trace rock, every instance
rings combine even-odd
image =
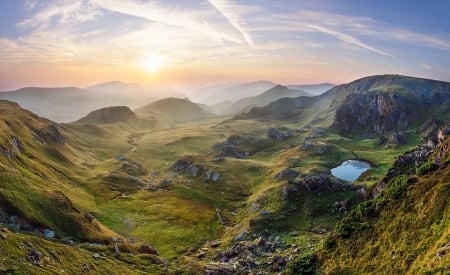
[[[363,133],[373,133],[383,135],[387,133],[391,133],[398,130],[402,130],[421,121],[422,114],[429,113],[429,107],[426,101],[418,100],[412,100],[408,96],[396,91],[388,92],[375,90],[366,93],[361,91],[354,93],[348,94],[341,105],[336,111],[335,118],[333,124],[336,129],[343,134],[350,132],[348,131]]]
[[[100,257],[101,256],[97,253],[95,253],[91,256],[95,259],[99,259]]]
[[[375,144],[379,146],[384,146],[388,141],[388,139],[384,136],[380,136],[376,139]]]
[[[2,239],[6,239],[8,236],[6,233],[2,232],[1,231],[0,236]]]
[[[142,244],[139,248],[139,252],[143,254],[147,254],[158,255],[158,253],[156,249],[147,244]]]
[[[292,132],[289,128],[285,127],[281,127],[277,128],[269,128],[267,134],[269,138],[277,140],[284,140],[289,138],[292,137]]]
[[[308,142],[304,142],[300,148],[302,149],[300,150],[307,151],[308,151],[314,148],[314,145],[313,144]]]
[[[330,191],[346,190],[352,188],[352,185],[344,183],[341,182],[333,177],[331,177],[325,174],[319,174],[317,175],[309,176],[298,182],[296,183],[303,186],[308,189],[308,190],[317,192]]]
[[[260,213],[261,216],[268,216],[272,213],[268,210],[262,210]]]
[[[26,259],[33,262],[37,262],[41,260],[42,258],[43,260],[44,255],[40,252],[36,250],[32,250],[32,251],[28,253],[26,258],[28,258]]]
[[[216,157],[222,158],[226,157],[230,157],[239,159],[250,155],[250,152],[241,152],[237,147],[241,145],[253,143],[257,141],[255,138],[249,136],[241,135],[232,135],[227,138],[224,142],[214,144],[212,148],[213,151],[219,152],[217,156]]]
[[[182,173],[180,172],[186,173],[192,176],[196,177],[198,174],[200,170],[200,168],[196,165],[195,165],[190,157],[185,156],[185,157],[182,158],[178,160],[172,165],[171,169],[176,170],[174,171]]]
[[[262,246],[266,245],[267,241],[264,239],[265,238],[261,236],[255,240],[255,245],[260,246]]]
[[[43,234],[46,238],[54,238],[56,234],[54,233],[56,232],[49,229],[44,229]]]
[[[291,184],[287,184],[283,186],[281,190],[281,200],[285,202],[293,200],[299,197],[299,190],[295,185]]]
[[[122,171],[130,175],[135,176],[145,175],[148,174],[148,171],[139,163],[133,160],[128,159],[122,163],[120,167]]]
[[[210,244],[210,245],[212,248],[216,248],[221,245],[221,242],[219,241],[215,241]]]
[[[204,251],[200,252],[197,256],[197,258],[202,259],[206,257],[207,253]]]
[[[367,194],[368,194],[368,190],[366,186],[363,186],[361,189],[357,190],[357,195],[361,198],[366,198]]]
[[[217,172],[211,171],[213,170],[208,170],[206,174],[206,176],[204,180],[204,182],[216,182],[220,180],[221,174]]]
[[[298,158],[289,158],[289,168],[291,168],[298,167],[300,164],[300,159]]]
[[[60,129],[58,125],[51,125],[48,127],[52,135],[52,136],[59,145],[64,145],[65,143],[65,137],[61,134]]]
[[[217,157],[219,156],[215,157],[214,156],[213,161],[217,162],[221,162],[225,160],[225,157]]]
[[[290,168],[287,168],[283,170],[274,176],[278,180],[290,179],[294,179],[295,177],[299,175],[299,172]]]

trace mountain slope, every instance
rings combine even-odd
[[[318,95],[322,94],[335,86],[334,84],[328,83],[322,83],[318,84],[306,84],[290,85],[286,85],[289,89],[298,90],[302,90],[310,94],[314,95]]]
[[[85,191],[76,186],[75,176],[73,169],[76,165],[77,158],[71,145],[68,141],[71,135],[71,130],[63,125],[59,125],[49,120],[40,117],[19,107],[16,103],[5,101],[0,101],[0,131],[1,135],[0,144],[0,178],[1,183],[0,190],[1,201],[0,206],[8,212],[13,213],[36,227],[46,227],[56,231],[59,236],[71,236],[82,239],[104,239],[115,235],[92,218],[77,205],[75,205],[71,199],[77,196],[86,195]]]
[[[386,184],[380,194],[378,185],[376,197],[360,205],[336,226],[336,234],[327,241],[327,245],[320,255],[320,268],[321,272],[332,274],[339,274],[359,272],[364,273],[419,274],[447,274],[450,270],[450,203],[448,199],[450,195],[450,176],[449,155],[450,136],[445,136],[442,143],[432,150],[423,147],[407,153],[397,159],[396,163],[385,180]],[[416,168],[416,164],[418,160],[424,164]],[[430,156],[424,159],[426,155]]]
[[[324,122],[323,126],[329,127],[333,126],[336,131],[344,135],[354,134],[362,136],[385,135],[417,127],[430,118],[436,118],[445,121],[450,118],[450,83],[447,82],[396,75],[380,75],[366,77],[352,82],[334,87],[322,95],[310,98],[304,97],[289,99],[281,99],[266,106],[251,109],[248,113],[237,116],[236,119],[287,120],[297,119],[308,120],[312,116]]]
[[[235,114],[247,111],[253,107],[262,106],[266,105],[273,101],[283,98],[287,97],[289,98],[293,98],[301,96],[310,96],[310,94],[300,90],[293,90],[281,85],[278,85],[257,96],[249,97],[245,98],[238,101],[231,105],[224,114]],[[218,107],[223,107],[222,105]]]
[[[155,117],[158,121],[163,122],[183,122],[196,120],[214,117],[215,115],[209,111],[207,106],[191,102],[187,99],[171,98],[167,98],[149,104],[139,108],[135,110],[136,113],[142,116],[146,117],[150,115]]]
[[[353,132],[365,135],[373,133],[381,135],[416,127],[431,117],[436,117],[444,120],[448,118],[448,114],[450,110],[450,83],[446,82],[395,75],[383,75],[363,78],[344,85],[336,86],[325,94],[334,97],[331,107],[337,109],[333,125],[341,133]]]

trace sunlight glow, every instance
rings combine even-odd
[[[160,70],[163,65],[165,59],[160,56],[150,56],[143,61],[143,65],[146,70],[151,73],[155,73]]]

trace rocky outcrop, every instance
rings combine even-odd
[[[221,174],[217,172],[210,170],[208,170],[206,174],[206,176],[204,180],[204,182],[218,182],[220,180],[221,176]]]
[[[295,170],[288,168],[286,168],[275,175],[275,179],[280,180],[293,180],[296,176],[300,175],[298,174],[300,173]]]
[[[284,140],[289,138],[293,136],[293,134],[291,130],[289,128],[285,127],[280,127],[278,128],[269,128],[267,132],[268,137],[272,139],[279,140]]]
[[[121,165],[120,168],[122,171],[130,175],[137,176],[141,176],[147,174],[148,172],[141,164],[135,161],[130,159],[126,159]]]
[[[212,148],[212,150],[218,152],[218,155],[215,157],[230,157],[239,159],[242,158],[249,156],[251,154],[248,152],[242,152],[242,151],[238,149],[238,146],[244,145],[249,143],[256,142],[256,139],[252,137],[243,135],[232,135],[227,138],[224,142],[214,144]]]
[[[372,91],[365,93],[349,94],[345,99],[341,106],[336,110],[334,126],[340,133],[345,134],[349,132],[353,132],[369,134],[373,133],[381,135],[397,131],[406,129],[423,121],[424,116],[420,116],[423,112],[427,112],[429,108],[427,104],[403,95],[399,92]]]
[[[375,197],[379,195],[385,188],[387,183],[392,179],[397,176],[403,174],[414,174],[417,167],[425,163],[433,152],[433,147],[426,145],[420,145],[414,149],[406,152],[395,160],[393,167],[390,168],[386,175],[375,187],[372,192],[372,196]]]
[[[21,153],[24,149],[23,143],[20,138],[16,137],[17,136],[12,136],[7,144],[1,145],[0,146],[1,150],[6,157],[10,158],[15,156],[16,155]]]
[[[345,183],[341,182],[335,178],[326,174],[317,174],[319,175],[314,175],[306,177],[301,180],[296,182],[296,184],[301,185],[307,189],[314,192],[335,191],[352,189],[352,185]]]
[[[53,144],[64,145],[66,140],[64,136],[62,134],[60,130],[60,126],[56,125],[55,123],[44,128],[38,129],[35,130],[33,134],[36,139],[43,144]]]
[[[188,157],[183,157],[175,162],[172,166],[171,169],[177,172],[182,173],[186,173],[194,177],[198,175],[200,171],[200,167],[198,165],[194,164],[192,158]]]

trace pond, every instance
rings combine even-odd
[[[353,181],[357,180],[360,175],[364,172],[371,168],[369,163],[363,162],[364,161],[352,160],[348,160],[343,162],[340,166],[331,169],[331,174],[337,178],[348,181]]]

